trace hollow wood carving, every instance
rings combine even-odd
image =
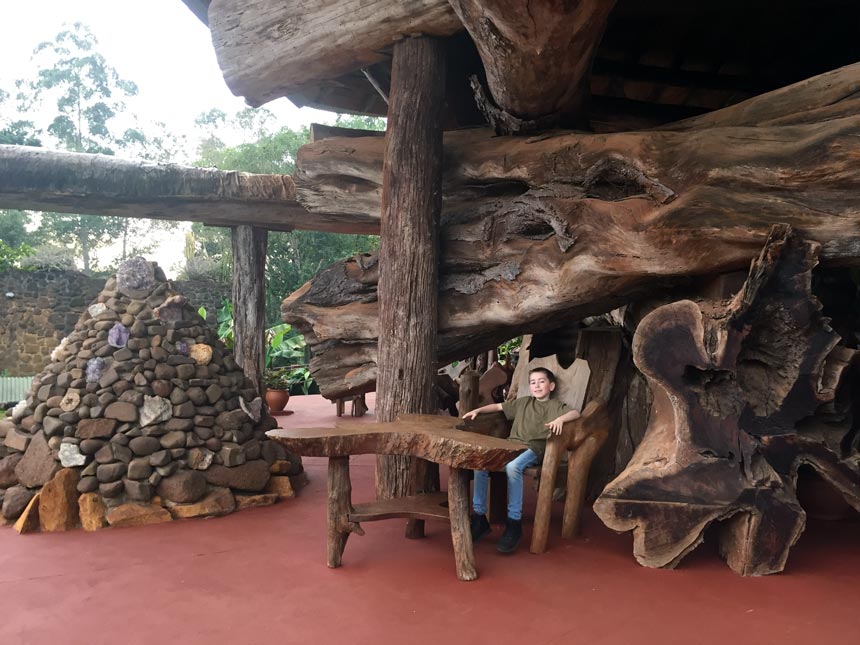
[[[744,575],[760,575],[783,570],[790,548],[805,528],[805,513],[795,497],[796,470],[800,463],[809,463],[831,482],[839,482],[848,502],[859,508],[860,470],[842,455],[795,427],[833,399],[837,382],[856,352],[836,346],[840,339],[820,313],[820,304],[810,291],[811,271],[817,262],[820,244],[802,240],[786,226],[775,226],[762,252],[752,264],[745,285],[731,301],[680,301],[654,309],[637,327],[633,345],[634,361],[650,382],[655,398],[648,430],[627,468],[604,489],[594,508],[608,527],[621,531],[634,530],[634,554],[641,565],[672,568],[701,541],[707,525],[722,520],[721,550],[730,567]]]

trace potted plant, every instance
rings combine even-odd
[[[283,412],[290,398],[289,390],[291,385],[289,378],[290,368],[285,367],[283,368],[270,368],[265,370],[263,377],[263,383],[265,387],[265,399],[271,413]]]
[[[265,369],[263,377],[263,383],[266,389],[265,398],[271,412],[280,412],[284,410],[289,399],[289,392],[292,386],[299,382],[293,372],[298,366],[294,364],[303,360],[305,355],[305,341],[301,335],[290,335],[293,329],[287,324],[277,324],[266,330],[266,340]]]

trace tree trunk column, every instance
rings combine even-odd
[[[265,264],[267,248],[267,230],[243,225],[234,227],[232,231],[233,270],[232,294],[234,329],[234,356],[246,375],[254,384],[258,392],[262,392],[262,378],[264,367],[265,345]]]
[[[442,141],[441,110],[444,94],[444,54],[441,42],[428,38],[406,38],[394,46],[391,91],[386,135],[381,218],[379,301],[380,306],[376,414],[380,422],[393,421],[399,413],[432,413],[433,377],[435,369],[435,341],[437,325],[438,241],[438,220],[441,204]],[[410,491],[410,466],[408,457],[382,456],[378,458],[376,485],[378,498],[407,495]]]

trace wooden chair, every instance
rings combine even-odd
[[[548,537],[553,493],[558,473],[563,465],[563,458],[566,452],[566,487],[562,529],[562,538],[572,539],[578,531],[590,468],[595,458],[609,435],[609,419],[606,403],[601,400],[592,400],[585,407],[580,418],[565,424],[561,435],[549,437],[546,452],[540,470],[540,479],[530,551],[535,554],[545,553]],[[538,467],[526,470],[532,474],[537,474]]]
[[[514,372],[511,388],[512,397],[516,397],[519,391],[528,391],[528,371],[538,366],[550,368],[558,379],[556,394],[571,407],[583,411],[580,419],[565,424],[562,435],[550,437],[542,465],[526,469],[525,474],[538,478],[538,492],[530,552],[537,554],[545,552],[548,539],[553,494],[559,471],[565,475],[564,506],[562,537],[571,540],[578,531],[591,466],[609,436],[610,424],[606,401],[609,397],[621,350],[620,333],[594,332],[583,330],[580,334],[577,355],[589,357],[587,361],[579,357],[567,370],[561,369],[556,356],[528,360],[528,337],[524,339],[520,362]],[[510,432],[510,424],[500,412],[498,415],[483,415],[461,428],[506,439]],[[491,522],[493,506],[504,509],[504,501],[498,493],[506,479],[502,472],[494,479],[491,474]]]

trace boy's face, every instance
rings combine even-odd
[[[545,373],[541,372],[535,372],[529,375],[529,385],[531,394],[537,399],[542,401],[548,399],[555,388],[555,383],[551,382]]]

